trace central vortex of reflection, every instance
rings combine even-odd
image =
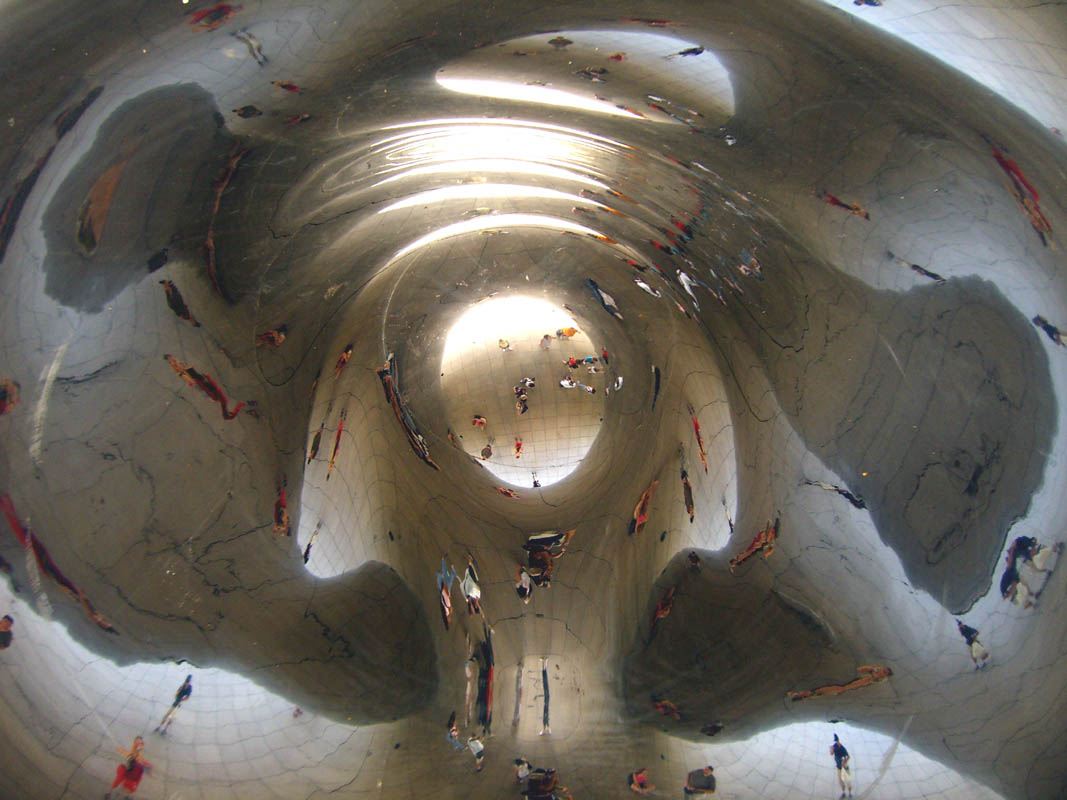
[[[593,337],[564,310],[543,299],[513,296],[486,300],[472,307],[451,327],[446,338],[441,367],[441,384],[449,426],[464,450],[501,481],[519,487],[548,486],[571,474],[585,457],[599,433],[603,418],[606,373]],[[571,368],[566,362],[570,359],[597,359]],[[473,424],[474,417],[485,418],[484,428]],[[525,392],[525,413],[518,393]],[[532,388],[522,384],[527,379],[534,379]]]

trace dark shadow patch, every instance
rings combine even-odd
[[[742,322],[751,332],[750,341],[761,356],[781,407],[787,412],[806,446],[863,497],[883,542],[895,550],[912,585],[939,599],[952,614],[965,613],[988,589],[1010,525],[1027,514],[1034,491],[1040,486],[1057,421],[1047,353],[1030,321],[991,282],[974,277],[953,278],[941,285],[922,284],[907,292],[880,291],[817,263],[804,261],[802,269],[784,273],[781,280],[752,287],[765,314]]]
[[[41,218],[48,250],[45,260],[45,292],[59,303],[82,312],[98,313],[117,295],[146,276],[145,264],[176,238],[179,220],[196,220],[211,192],[211,178],[233,142],[215,123],[217,111],[212,96],[194,84],[183,84],[157,88],[124,103],[98,127],[92,147],[70,171]],[[83,110],[79,105],[56,120],[57,130],[67,131]]]

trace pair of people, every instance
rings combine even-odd
[[[1062,542],[1053,546],[1041,545],[1034,537],[1017,537],[1009,549],[1006,559],[1008,566],[1001,578],[1001,595],[1026,609],[1034,607],[1040,589],[1036,592],[1019,572],[1018,567],[1019,561],[1035,572],[1049,575],[1052,569],[1047,566],[1051,555],[1061,553],[1064,547]]]
[[[554,570],[555,560],[565,553],[570,540],[577,529],[571,529],[563,532],[554,531],[532,534],[523,546],[528,554],[526,572],[533,584],[539,587],[546,588],[550,585],[551,577]],[[520,571],[517,578],[521,584],[523,571],[520,565]],[[520,591],[520,597],[525,598]]]

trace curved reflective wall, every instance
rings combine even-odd
[[[1066,15],[1061,6],[799,1],[418,3],[56,3],[5,6],[0,164],[0,569],[1,795],[31,798],[121,797],[206,798],[610,797],[715,792],[726,797],[1059,798],[1065,787],[1064,444],[1059,402],[1067,390],[1064,99]]]

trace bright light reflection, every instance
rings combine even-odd
[[[533,198],[554,199],[594,206],[598,204],[580,196],[552,189],[514,184],[466,184],[461,186],[448,187],[422,192],[400,200],[382,209],[377,213],[382,213],[422,205],[456,199],[511,198]]]
[[[396,253],[391,260],[396,260],[409,253],[445,238],[484,230],[519,227],[539,227],[595,236],[602,236],[597,231],[570,221],[545,215],[523,214],[503,214],[482,216],[454,223],[436,230],[416,240]]]
[[[524,120],[460,117],[462,118],[443,118],[396,124],[383,127],[382,130],[400,130],[414,128],[441,126],[453,127],[457,130],[464,130],[469,126],[505,126],[517,129],[533,129],[567,134],[577,138],[590,140],[628,150],[633,149],[622,142],[582,130],[546,123]],[[385,142],[392,141],[386,138]]]
[[[449,126],[406,136],[399,147],[391,147],[386,155],[389,161],[399,161],[445,155],[451,158],[513,158],[520,156],[525,160],[569,163],[594,145],[577,137],[522,127],[492,128],[480,125]]]
[[[463,94],[570,108],[625,117],[636,120],[649,121],[647,118],[628,110],[618,108],[613,104],[590,97],[545,86],[530,85],[494,80],[441,77],[440,73],[436,79],[441,87]]]
[[[441,173],[457,173],[501,172],[517,174],[525,174],[570,181],[607,190],[607,185],[569,170],[533,162],[511,159],[472,159],[470,160],[439,162],[404,170],[373,184],[377,187],[401,179]]]
[[[579,466],[597,437],[604,408],[603,375],[590,375],[583,371],[577,378],[599,387],[597,394],[589,395],[579,389],[565,390],[556,385],[560,375],[568,372],[560,362],[564,354],[584,355],[598,352],[584,330],[568,340],[555,340],[547,351],[539,347],[541,337],[564,327],[580,327],[567,312],[540,298],[514,296],[486,300],[470,308],[449,330],[444,345],[441,368],[443,392],[450,429],[463,434],[462,447],[499,480],[514,486],[532,488],[534,472],[543,488],[562,480]],[[529,392],[529,411],[521,416],[515,412],[513,386],[523,374],[535,377],[538,385]],[[484,434],[472,428],[469,418],[476,412],[490,420]],[[494,439],[492,457],[481,460],[480,452],[489,437]],[[523,457],[515,459],[512,445],[516,436],[524,441]],[[498,346],[499,339],[506,339],[513,350],[504,353]]]

